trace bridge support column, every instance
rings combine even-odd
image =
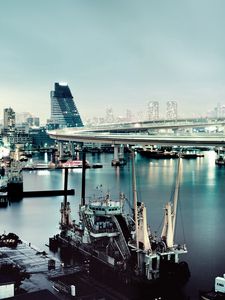
[[[63,155],[63,142],[58,142],[58,150],[59,154],[59,158],[60,160]]]
[[[80,144],[78,143],[76,147],[75,155],[75,159],[78,160],[80,160],[80,154],[83,144],[84,143]]]
[[[119,160],[119,145],[114,145],[114,160]]]
[[[113,145],[114,149],[114,157],[111,163],[112,166],[119,166],[119,145]]]
[[[121,144],[119,150],[119,159],[121,160],[122,159],[123,161],[124,157],[124,146],[125,145]]]
[[[69,148],[72,158],[74,157],[74,144],[71,140],[69,143]]]
[[[126,161],[124,159],[124,145],[114,145],[114,159],[112,161],[112,166],[121,166],[126,164]]]

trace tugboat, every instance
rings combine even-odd
[[[187,253],[187,249],[185,245],[178,245],[174,241],[180,172],[180,157],[178,163],[178,175],[176,180],[173,204],[169,202],[165,205],[164,223],[162,233],[158,238],[152,234],[147,222],[147,217],[146,208],[144,203],[138,203],[137,196],[134,157],[132,160],[133,196],[134,216],[131,217],[124,212],[124,203],[126,199],[123,193],[120,193],[119,199],[113,200],[108,192],[105,196],[93,197],[87,204],[85,201],[85,184],[83,179],[81,203],[79,211],[79,222],[72,221],[70,214],[71,213],[70,204],[65,197],[63,203],[61,203],[61,219],[60,226],[61,232],[58,238],[59,244],[78,250],[79,252],[100,264],[115,274],[119,280],[130,283],[137,282],[144,283],[164,278],[174,278],[183,277],[184,281],[188,279],[190,275],[187,265],[183,263],[179,265],[179,255]]]

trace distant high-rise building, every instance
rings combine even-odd
[[[37,117],[28,117],[30,118],[26,118],[28,119],[26,120],[29,125],[29,126],[33,126],[38,127],[40,126],[40,119]]]
[[[176,120],[177,118],[177,102],[175,101],[168,101],[167,104],[167,114],[166,116],[168,120]]]
[[[158,120],[159,118],[159,102],[157,101],[149,101],[147,107],[147,116],[148,120]]]
[[[51,119],[55,124],[59,124],[59,127],[82,127],[83,125],[80,115],[74,102],[72,94],[68,85],[64,83],[55,83],[55,90],[51,92]]]
[[[215,113],[214,117],[220,118],[224,118],[225,116],[225,105],[218,103],[216,107],[214,109]]]
[[[16,124],[20,124],[27,123],[27,119],[30,118],[32,118],[32,114],[29,112],[23,112],[19,113],[16,113]]]
[[[132,114],[131,110],[127,109],[126,112],[126,120],[127,122],[131,122],[132,120]]]
[[[109,106],[106,110],[106,118],[105,123],[113,123],[115,120],[113,113],[113,109],[110,107]]]
[[[9,133],[11,132],[15,132],[15,113],[13,109],[11,108],[5,108],[3,113],[4,115],[4,131]]]

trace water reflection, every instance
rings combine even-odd
[[[215,164],[216,155],[213,151],[205,152],[205,158],[189,160],[182,159],[181,164],[182,174],[181,178],[180,197],[177,220],[176,239],[183,243],[184,234],[189,253],[182,258],[189,262],[192,276],[186,290],[192,299],[197,299],[198,289],[208,290],[213,285],[214,277],[224,273],[225,260],[223,247],[225,240],[224,230],[225,222],[224,218],[225,204],[224,198],[225,190],[225,168],[219,168]],[[13,232],[36,245],[39,249],[43,249],[49,238],[57,233],[60,216],[60,203],[64,198],[60,197],[27,198],[18,203],[13,203],[5,209],[0,209],[0,231]],[[138,199],[145,202],[148,210],[148,219],[151,229],[159,234],[161,229],[160,225],[163,217],[163,208],[166,202],[170,200],[171,192],[176,170],[177,159],[165,160],[154,160],[143,158],[138,155],[135,157],[137,181]],[[131,167],[129,160],[126,166],[119,168],[111,167],[112,154],[100,154],[100,160],[103,165],[103,169],[86,169],[86,197],[93,196],[96,186],[102,184],[105,191],[110,190],[112,196],[118,197],[119,192],[123,192],[132,204]],[[24,172],[24,190],[53,189],[62,189],[64,182],[64,172],[60,170],[47,171],[43,170],[35,172]],[[75,188],[75,196],[67,196],[72,209],[72,219],[78,219],[78,211],[81,195],[81,169],[69,169],[68,188]],[[91,163],[96,156],[88,155],[87,158]],[[43,162],[45,159],[45,155],[36,159]]]

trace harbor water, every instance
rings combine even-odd
[[[225,227],[225,203],[224,199],[225,191],[225,168],[215,165],[216,154],[213,150],[204,152],[205,156],[194,159],[183,159],[179,201],[177,214],[176,243],[186,243],[189,252],[183,256],[183,260],[188,262],[191,273],[191,277],[185,288],[185,294],[192,299],[198,299],[198,291],[212,289],[214,282],[214,278],[225,273],[225,257],[224,253],[225,241],[224,231]],[[0,233],[14,232],[21,238],[33,244],[42,250],[48,250],[44,244],[48,244],[48,238],[59,232],[60,204],[63,199],[62,195],[55,197],[25,198],[18,202],[13,202],[5,208],[0,208]],[[171,200],[172,188],[175,178],[177,159],[154,159],[144,158],[137,154],[135,158],[138,197],[138,201],[145,202],[148,212],[148,221],[152,233],[160,236],[161,232],[165,203]],[[124,192],[127,199],[125,206],[128,212],[132,206],[132,185],[131,164],[127,153],[127,164],[122,167],[111,167],[112,154],[88,154],[87,158],[91,164],[99,162],[103,164],[103,168],[86,170],[86,198],[106,192],[110,192],[112,196],[118,198],[120,192]],[[40,170],[36,171],[23,171],[24,191],[35,190],[63,189],[64,183],[64,170]],[[75,196],[68,196],[68,200],[71,204],[73,219],[79,219],[77,214],[81,196],[81,169],[69,169],[68,188],[75,188]],[[41,157],[33,158],[46,163],[49,159],[46,153]]]

